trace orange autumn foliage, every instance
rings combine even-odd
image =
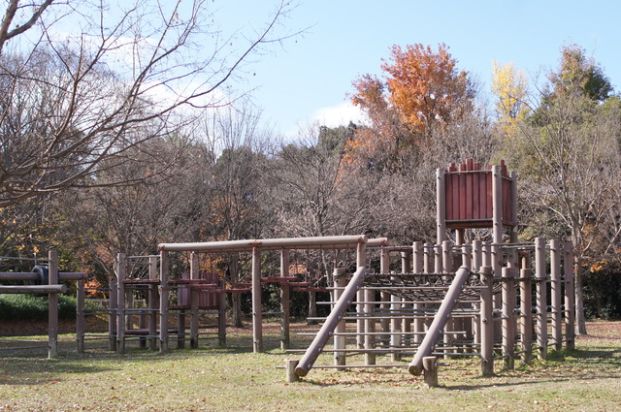
[[[447,47],[441,43],[435,52],[431,47],[417,44],[408,46],[404,49],[396,45],[391,49],[391,60],[382,64],[381,68],[386,74],[386,80],[367,74],[354,82],[355,92],[351,101],[366,112],[371,123],[370,130],[363,128],[359,129],[355,139],[350,142],[347,149],[350,161],[361,155],[360,148],[365,152],[386,153],[386,148],[393,156],[399,156],[400,151],[416,145],[425,146],[428,142],[433,128],[443,126],[459,120],[464,113],[472,108],[471,102],[474,96],[474,90],[466,72],[457,70],[457,62],[450,54]]]

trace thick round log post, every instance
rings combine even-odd
[[[83,353],[85,348],[84,345],[85,341],[84,336],[85,338],[85,283],[84,279],[80,279],[77,281],[76,300],[76,344],[78,353]]]
[[[181,349],[185,348],[186,322],[186,309],[179,309],[177,315],[177,349]],[[181,290],[187,290],[187,291],[191,300],[191,295],[192,287],[189,285],[177,286],[177,297],[179,297]],[[182,275],[182,279],[187,279],[189,276],[189,274]]]
[[[295,370],[299,362],[298,360],[286,359],[285,361],[286,379],[287,383],[293,383],[299,381],[299,377],[298,376],[295,372]]]
[[[531,272],[528,267],[528,260],[526,256],[523,256],[519,279],[520,291],[520,337],[522,357],[522,361],[525,365],[530,362],[532,357],[532,331],[533,327],[532,310],[532,297]]]
[[[434,245],[430,243],[424,243],[423,256],[423,269],[424,273],[434,273]]]
[[[474,348],[478,347],[480,344],[480,303],[473,303],[472,305],[474,310],[476,314],[472,317],[472,329]],[[472,252],[471,267],[473,271],[478,272],[482,265],[482,245],[480,240],[474,240],[472,243]]]
[[[445,220],[446,216],[446,208],[445,185],[445,173],[443,169],[438,168],[436,171],[436,218],[436,227],[437,231],[436,235],[437,241],[436,243],[440,244],[442,242],[446,239],[446,224]]]
[[[346,320],[340,320],[335,328],[334,341],[334,362],[335,366],[346,366],[346,354],[343,350],[346,348],[346,339],[343,333],[346,332]],[[342,268],[335,268],[333,275],[334,284],[335,288],[333,294],[333,302],[332,309],[334,312],[334,309],[343,292],[343,288],[347,286],[346,271]]]
[[[493,356],[494,334],[493,305],[492,292],[493,284],[493,274],[491,266],[483,266],[480,270],[481,280],[484,286],[481,290],[480,314],[481,348],[481,369],[483,377],[488,377],[494,375],[494,360]]]
[[[444,240],[441,245],[442,249],[442,254],[441,273],[448,273],[453,271],[453,264],[452,245],[450,241]],[[449,318],[446,323],[444,327],[443,334],[443,344],[444,348],[450,347],[453,342],[453,336],[449,331],[455,330],[455,322],[451,315],[452,314],[448,314]],[[450,350],[444,349],[443,351],[445,360],[449,357]],[[444,277],[444,281],[448,281],[449,277]]]
[[[399,344],[403,344],[405,346],[409,346],[411,341],[410,336],[411,329],[412,319],[405,316],[401,321],[401,332],[403,332],[401,336],[398,340]],[[411,273],[412,269],[412,261],[413,255],[402,251],[401,256],[401,274]],[[397,299],[400,301],[399,308],[403,313],[411,313],[413,308],[411,303],[406,303],[407,299],[404,297]]]
[[[262,321],[261,280],[261,272],[260,249],[256,246],[252,248],[252,297],[252,310],[253,332],[253,352],[258,353],[263,351]]]
[[[148,291],[148,307],[150,311],[148,318],[148,330],[149,340],[148,338],[149,349],[153,350],[157,350],[158,343],[157,334],[157,324],[159,304],[158,289],[156,285],[150,284]],[[148,258],[148,279],[154,281],[159,279],[158,268],[158,259],[155,255]]]
[[[126,300],[125,282],[127,267],[127,261],[125,253],[119,253],[118,252],[116,262],[117,293],[117,342],[116,347],[118,353],[124,353],[125,349],[125,342],[126,320],[125,308]]]
[[[356,325],[356,344],[358,349],[364,349],[365,345],[365,322],[363,317],[364,315],[364,303],[366,299],[365,290],[361,287],[356,294],[356,312],[357,316]],[[366,244],[362,243],[358,243],[356,253],[357,267],[366,267]]]
[[[564,243],[564,248],[563,265],[565,289],[565,320],[566,348],[572,351],[575,347],[575,294],[574,249],[572,243],[566,240]]]
[[[493,243],[498,244],[502,243],[503,227],[503,210],[502,187],[502,178],[501,167],[495,164],[492,168],[492,199],[493,215],[492,219],[493,229]],[[500,273],[496,273],[495,276],[500,277]]]
[[[168,352],[169,346],[168,347],[169,327],[169,297],[170,291],[168,283],[169,277],[169,261],[168,252],[164,251],[160,251],[160,279],[159,292],[160,298],[159,311],[160,319],[159,342],[159,352],[164,353]]]
[[[280,342],[281,349],[284,350],[290,348],[290,290],[288,282],[282,282],[280,286],[280,308],[282,315]],[[282,249],[280,252],[280,275],[282,278],[289,276],[289,249]]]
[[[413,338],[414,345],[419,345],[422,341],[422,334],[424,331],[424,320],[421,313],[425,308],[424,304],[420,303],[414,303],[413,306],[414,317],[413,324],[414,333]],[[423,263],[424,255],[423,242],[419,241],[415,241],[413,244],[413,273],[423,273],[424,269]]]
[[[562,348],[562,326],[561,285],[561,257],[562,251],[558,239],[552,239],[549,241],[550,257],[550,278],[551,300],[552,339],[554,342],[554,347],[556,351],[560,351]]]
[[[108,286],[109,291],[108,308],[109,311],[108,316],[108,330],[109,346],[109,350],[116,351],[117,328],[117,303],[118,285],[116,276],[114,273],[108,277]]]
[[[515,329],[515,289],[514,272],[513,268],[506,267],[502,269],[502,352],[505,369],[514,369]]]
[[[381,247],[380,252],[380,274],[387,274],[391,273],[390,268],[390,253],[383,247]],[[392,301],[391,294],[382,290],[380,293],[380,299],[381,303],[379,304],[381,313],[384,314],[388,313],[392,305],[385,302]],[[392,327],[392,323],[388,316],[384,316],[380,321],[381,329],[383,333],[388,333]]]
[[[216,294],[218,301],[218,344],[221,348],[226,346],[226,294],[224,290],[224,280],[221,284],[222,290]]]
[[[423,368],[424,382],[429,388],[438,387],[438,362],[436,356],[428,356],[423,358]]]
[[[547,283],[546,269],[545,248],[545,240],[538,236],[535,240],[535,270],[536,292],[536,323],[537,345],[539,349],[538,356],[544,360],[547,356]]]
[[[199,302],[200,300],[199,289],[192,287],[190,290],[190,310],[191,314],[190,325],[190,347],[196,349],[199,345]],[[195,252],[191,252],[190,259],[190,280],[199,280],[199,255]]]
[[[48,293],[48,359],[56,358],[58,354],[58,293]],[[59,285],[58,266],[58,256],[56,250],[50,250],[48,253],[48,285]]]

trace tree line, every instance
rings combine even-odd
[[[129,7],[110,22],[105,6],[90,5],[98,18],[85,23],[80,41],[55,38],[52,23],[76,11],[54,1],[26,2],[8,1],[0,33],[0,80],[5,91],[0,98],[0,212],[3,255],[31,255],[52,247],[59,248],[64,264],[94,272],[104,282],[118,250],[136,256],[156,252],[157,242],[221,240],[285,236],[316,236],[365,233],[369,236],[386,236],[398,244],[435,238],[434,169],[469,158],[488,164],[504,159],[519,176],[519,232],[524,241],[539,235],[569,238],[577,250],[578,290],[586,290],[587,313],[598,316],[621,315],[621,298],[609,286],[620,273],[621,218],[621,100],[603,70],[582,48],[573,45],[562,48],[558,67],[552,68],[543,83],[532,85],[517,67],[498,64],[493,67],[494,110],[480,103],[481,90],[443,44],[433,47],[419,44],[393,47],[381,67],[381,75],[364,75],[354,80],[350,98],[367,116],[366,122],[331,128],[316,124],[300,130],[296,139],[282,140],[261,122],[260,110],[241,97],[232,103],[219,92],[249,53],[273,40],[275,27],[287,10],[287,3],[278,4],[271,20],[240,49],[225,50],[215,37],[213,54],[188,61],[194,44],[208,3],[197,1],[188,9],[179,2],[140,13]],[[243,263],[229,258],[210,262],[234,281],[243,269]],[[307,255],[308,269],[320,274],[330,272],[325,254]],[[131,59],[118,60],[117,50],[130,50]],[[478,230],[470,236],[489,239],[490,231]],[[16,42],[30,32],[35,41]]]

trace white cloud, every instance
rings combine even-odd
[[[325,126],[331,127],[335,127],[343,125],[346,126],[351,121],[358,124],[367,122],[367,116],[359,107],[355,106],[349,101],[344,101],[336,105],[320,108],[313,113],[311,117],[311,123],[318,123]]]

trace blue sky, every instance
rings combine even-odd
[[[278,29],[281,34],[309,27],[303,34],[275,45],[246,64],[235,86],[239,89],[252,89],[253,102],[262,108],[264,120],[285,136],[294,136],[297,127],[321,118],[332,125],[353,116],[348,97],[354,80],[364,73],[379,73],[382,59],[388,58],[390,46],[420,43],[436,46],[440,41],[448,45],[460,68],[468,71],[480,85],[482,97],[490,100],[491,62],[510,63],[524,70],[532,84],[544,81],[546,71],[557,66],[562,46],[575,43],[585,48],[587,53],[600,64],[616,89],[621,89],[621,3],[614,1],[587,2],[583,1],[406,1],[300,0]],[[229,0],[221,9],[219,25],[228,29],[250,25],[258,28],[274,7],[274,2],[266,0],[258,1]]]

